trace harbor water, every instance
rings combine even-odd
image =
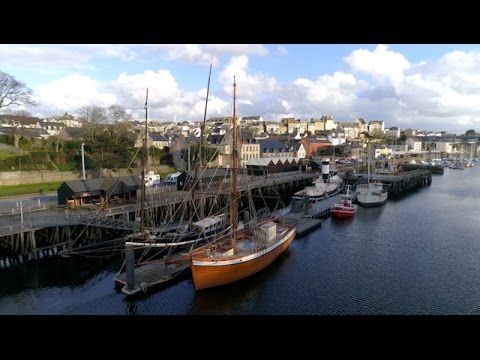
[[[220,314],[251,315],[392,314],[480,314],[480,217],[479,198],[480,166],[462,170],[445,169],[444,175],[433,175],[432,184],[395,200],[389,199],[384,206],[376,208],[359,208],[354,218],[342,220],[330,218],[323,220],[322,227],[304,237],[294,240],[289,251],[282,255],[267,269],[249,278],[227,286],[195,292],[192,281],[188,276],[174,284],[138,299],[126,300],[123,294],[114,288],[114,276],[121,264],[120,260],[53,258],[0,271],[0,314],[62,314],[161,315]]]

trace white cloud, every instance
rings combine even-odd
[[[233,94],[233,80],[235,75],[237,87],[236,89],[238,98],[244,100],[249,100],[254,102],[256,97],[264,93],[269,93],[274,92],[277,87],[277,82],[275,78],[260,73],[254,74],[250,74],[248,71],[248,56],[238,56],[236,57],[232,57],[228,63],[224,67],[219,76],[221,82],[224,90],[227,95]]]
[[[373,52],[363,49],[356,50],[343,59],[347,64],[350,71],[357,72],[363,72],[369,74],[377,81],[389,80],[395,85],[402,81],[404,76],[404,72],[410,68],[410,64],[406,58],[400,53],[388,50],[388,46],[384,45],[378,45]]]
[[[61,114],[67,112],[73,113],[77,111],[80,107],[89,105],[106,106],[116,103],[116,97],[113,93],[101,91],[101,85],[95,80],[89,77],[76,74],[71,75],[40,85],[34,89],[34,95],[39,104],[39,106],[31,110],[43,116],[49,116]]]
[[[402,102],[404,111],[398,114],[399,120],[414,122],[414,118],[419,122],[430,123],[430,128],[443,129],[453,129],[465,126],[469,123],[478,127],[479,121],[476,114],[480,113],[480,52],[463,52],[455,50],[444,55],[439,59],[428,62],[424,62],[419,66],[412,69],[412,73],[406,76],[401,85],[397,87],[398,99]]]
[[[10,45],[0,44],[0,64],[2,67],[9,66],[19,66],[30,67],[37,70],[46,70],[58,72],[60,70],[85,67],[90,68],[92,67],[86,63],[92,58],[90,54],[60,45],[44,46],[39,45],[35,46],[27,45]]]
[[[128,75],[123,72],[111,85],[112,90],[119,94],[119,104],[133,110],[131,114],[135,117],[139,117],[143,116],[143,108],[145,100],[145,89],[149,87],[149,112],[152,118],[170,121],[175,118],[179,120],[203,120],[205,105],[206,89],[201,89],[196,93],[182,91],[172,74],[167,70],[160,70],[156,72],[149,70],[141,74]],[[217,116],[223,113],[228,107],[228,103],[219,98],[210,95],[207,111],[207,116]]]
[[[141,47],[141,45],[134,45],[112,44],[86,44],[84,45],[76,45],[80,50],[85,51],[90,54],[94,56],[110,57],[115,58],[119,58],[123,60],[132,60],[137,58],[139,56],[135,50]]]
[[[328,114],[341,121],[350,121],[362,116],[366,120],[382,119],[390,126],[446,130],[473,128],[480,131],[480,93],[480,52],[451,51],[436,59],[423,60],[413,65],[403,54],[391,50],[385,45],[379,45],[372,51],[358,49],[344,57],[346,67],[341,71],[326,73],[314,78],[303,76],[290,82],[280,83],[273,74],[255,71],[247,55],[264,56],[269,52],[263,45],[69,45],[28,46],[24,45],[0,45],[0,66],[15,57],[17,63],[39,71],[71,71],[72,67],[91,69],[93,58],[105,56],[126,60],[140,56],[145,49],[165,52],[178,61],[209,64],[212,54],[218,62],[222,56],[236,54],[223,62],[221,70],[212,74],[212,87],[207,116],[230,116],[232,112],[233,75],[236,75],[238,112],[240,116],[259,115],[271,120],[289,116],[306,119]],[[167,120],[202,120],[205,104],[206,88],[185,89],[188,83],[181,83],[186,76],[176,76],[173,70],[138,70],[134,73],[116,73],[111,81],[100,82],[76,72],[36,87],[33,91],[40,106],[26,110],[46,116],[67,112],[73,113],[82,106],[89,105],[107,106],[117,104],[124,106],[138,119],[144,116],[145,89],[149,87],[149,115],[152,119]],[[274,51],[278,54],[283,53],[282,46],[277,46]]]
[[[343,116],[347,110],[353,107],[357,98],[355,93],[358,86],[358,82],[353,75],[340,72],[336,72],[332,75],[322,75],[316,80],[311,80],[304,78],[297,79],[290,85],[284,87],[282,91],[283,95],[283,100],[288,102],[289,107],[286,111],[296,114],[295,116],[313,117],[317,117],[323,114],[331,114],[335,116]]]
[[[160,70],[156,72],[148,70],[143,73],[130,75],[125,73],[120,74],[115,80],[109,83],[101,83],[87,76],[74,74],[40,85],[34,89],[34,96],[40,105],[29,110],[37,115],[46,117],[61,114],[65,112],[74,113],[80,108],[87,105],[95,105],[105,107],[115,104],[123,105],[134,118],[142,118],[144,114],[144,109],[146,90],[147,86],[149,90],[148,106],[149,105],[149,118],[172,121],[175,117],[179,120],[195,120],[199,121],[203,119],[205,104],[206,89],[201,89],[197,92],[186,92],[181,90],[171,73],[167,70]],[[230,112],[231,105],[226,101],[218,97],[210,95],[207,110],[207,117],[223,115]]]
[[[260,56],[264,56],[268,55],[269,51],[264,45],[256,44],[208,44],[204,45],[206,49],[210,51],[214,54],[218,56],[226,55],[230,56],[231,55]]]
[[[118,58],[122,60],[131,60],[137,58],[137,54],[135,50],[139,45],[96,44],[74,45],[69,44],[47,45],[26,45],[0,44],[0,66],[7,68],[11,68],[21,66],[30,68],[47,73],[64,76],[68,72],[83,70],[98,70],[95,66],[91,64],[95,57],[103,57]]]
[[[268,55],[268,50],[264,45],[256,44],[159,44],[157,45],[149,45],[149,47],[167,52],[167,58],[170,60],[176,60],[187,63],[209,64],[213,61],[214,66],[218,65],[222,56],[242,55],[263,56]]]
[[[173,60],[178,60],[182,62],[191,63],[210,64],[208,63],[213,62],[213,66],[218,64],[218,58],[204,48],[200,45],[194,44],[186,44],[184,45],[168,45],[165,47],[169,50],[167,51],[168,59]]]
[[[401,53],[390,51],[386,45],[378,45],[373,52],[362,49],[354,51],[345,58],[349,71],[365,73],[371,76],[367,86],[357,91],[358,100],[355,107],[366,119],[370,116],[388,121],[392,121],[402,127],[452,130],[463,128],[469,123],[478,127],[479,123],[478,117],[474,114],[480,113],[480,52],[464,52],[456,50],[448,53],[437,59],[427,61],[423,60],[416,64],[412,64]]]
[[[143,109],[145,99],[146,89],[149,88],[149,105],[153,107],[164,107],[181,95],[178,85],[174,78],[168,70],[160,70],[156,72],[148,70],[143,73],[130,75],[122,72],[110,85],[112,89],[119,94],[119,99],[125,107]]]

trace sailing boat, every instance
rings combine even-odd
[[[122,292],[129,296],[137,294],[170,282],[189,269],[190,258],[189,251],[198,246],[212,241],[215,237],[227,233],[231,226],[227,223],[225,214],[221,213],[215,214],[210,213],[205,216],[202,210],[197,217],[197,221],[193,222],[193,216],[189,218],[186,226],[183,221],[184,213],[180,215],[180,223],[169,223],[180,214],[176,212],[165,226],[151,233],[144,229],[144,203],[145,197],[141,195],[141,217],[140,232],[130,237],[126,243],[126,249],[125,272],[122,267],[115,277],[116,286],[122,288]],[[195,196],[194,191],[198,180],[196,171],[191,191],[191,196],[187,196],[182,206],[177,209],[184,209],[195,204]],[[146,143],[147,133],[147,99],[145,105],[146,116],[145,125],[145,134],[143,154],[147,155]],[[145,248],[139,260],[135,265],[135,249]],[[211,70],[211,64],[210,68],[204,118],[205,123],[207,109]],[[145,172],[144,168],[147,162],[142,156],[142,177]],[[203,125],[201,135],[203,139]],[[203,202],[200,198],[199,204]],[[144,194],[144,187],[141,192]]]
[[[296,234],[296,229],[294,225],[277,223],[271,217],[255,223],[255,218],[251,220],[248,226],[238,227],[238,199],[239,195],[237,186],[238,166],[238,152],[237,148],[238,136],[236,109],[236,85],[234,76],[233,90],[232,155],[231,177],[230,181],[232,197],[230,209],[232,227],[228,234],[205,246],[200,247],[193,251],[190,264],[195,290],[199,290],[227,284],[243,279],[260,271],[270,264],[289,247]]]
[[[370,142],[368,145],[368,169],[367,184],[358,184],[356,188],[357,194],[357,202],[361,205],[365,207],[370,207],[383,205],[387,201],[388,197],[388,193],[383,183],[379,182],[372,182],[370,174],[370,161],[371,157],[370,150]]]
[[[143,139],[141,166],[141,180],[140,215],[140,231],[127,237],[125,245],[125,252],[126,258],[124,263],[126,271],[122,272],[123,266],[115,277],[115,283],[117,287],[121,287],[121,291],[128,296],[132,296],[137,294],[141,291],[146,292],[148,288],[166,283],[180,274],[188,268],[188,257],[182,257],[178,256],[172,259],[167,257],[154,259],[141,263],[135,264],[135,249],[138,247],[157,247],[156,241],[156,234],[151,233],[145,229],[145,190],[146,192],[145,178],[147,159],[148,117],[148,87],[146,91],[145,112],[145,135]]]

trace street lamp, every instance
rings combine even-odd
[[[82,165],[82,180],[85,180],[86,179],[85,172],[85,168],[84,151],[84,143],[82,143],[81,146]]]

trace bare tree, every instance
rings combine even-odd
[[[77,111],[79,115],[79,119],[85,122],[88,122],[93,124],[97,124],[106,122],[107,117],[106,116],[106,110],[105,108],[93,105],[89,105],[91,106],[85,106],[81,108]]]
[[[31,98],[32,94],[32,90],[26,87],[24,83],[17,80],[12,76],[6,73],[0,71],[0,111],[2,108],[6,108],[12,105],[26,106],[28,105],[33,106],[37,103]]]
[[[117,124],[118,122],[127,121],[131,119],[131,115],[126,112],[125,108],[119,105],[112,105],[107,108],[107,118],[109,122],[113,124]]]
[[[29,118],[33,117],[31,113],[27,111],[23,110],[16,110],[14,111],[9,111],[7,114],[24,118]]]
[[[108,121],[112,124],[111,130],[111,134],[112,138],[116,143],[124,127],[126,121],[130,120],[131,117],[122,106],[118,105],[112,105],[107,108],[107,117]]]

